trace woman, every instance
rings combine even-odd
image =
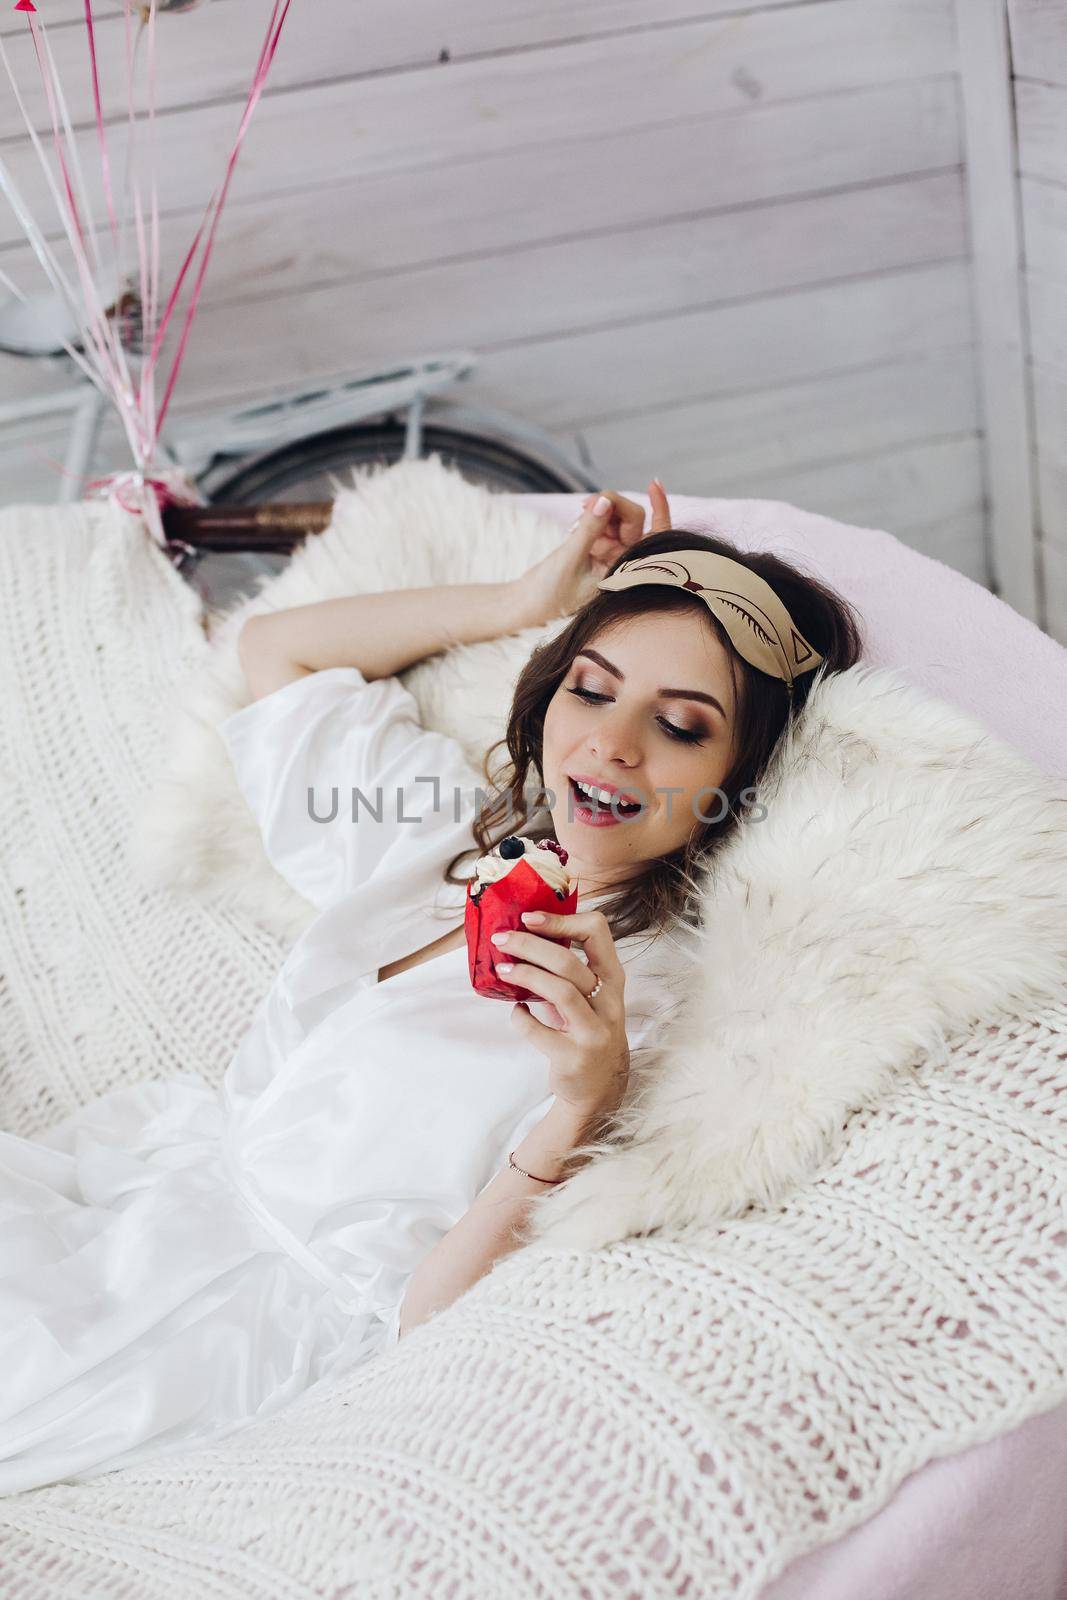
[[[640,507],[614,493],[589,502],[564,541],[515,584],[472,584],[327,601],[253,618],[241,632],[241,660],[253,698],[221,732],[272,862],[319,913],[287,956],[216,1092],[192,1073],[119,1089],[87,1105],[40,1141],[0,1135],[0,1490],[6,1493],[101,1472],[222,1436],[394,1341],[450,1303],[519,1242],[532,1198],[563,1178],[621,1101],[634,1053],[654,1035],[659,977],[650,953],[675,918],[692,919],[696,869],[730,829],[812,677],[780,666],[751,595],[761,591],[782,635],[829,671],[852,665],[860,645],[851,611],[835,595],[769,555],[741,556],[723,541],[670,531],[667,498],[656,480],[650,536]],[[482,781],[456,741],[420,726],[414,699],[394,675],[429,652],[574,615],[532,658],[517,682],[506,736],[511,773],[481,808]],[[469,986],[462,911],[474,856],[513,832],[555,833],[580,877],[579,911],[514,931],[500,949],[500,968],[539,998],[521,1007],[489,1003]],[[725,558],[739,588],[700,589],[684,574]],[[569,935],[569,950],[544,935]]]

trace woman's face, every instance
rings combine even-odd
[[[579,874],[579,896],[611,889],[638,873],[645,863],[669,853],[723,812],[725,800],[714,792],[732,767],[736,708],[728,652],[710,622],[689,612],[649,613],[609,624],[578,652],[549,704],[544,722],[542,768],[545,785],[556,798],[551,811],[556,839],[568,850],[570,868]],[[617,801],[588,799],[574,788],[574,778],[616,793]],[[631,819],[623,803],[628,797],[642,803]]]

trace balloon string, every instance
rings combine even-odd
[[[49,71],[43,58],[39,28],[35,15],[29,14],[28,21],[32,40],[46,96],[52,127],[57,159],[64,182],[69,208],[84,251],[85,241],[83,227],[75,198],[67,165],[62,137],[59,132],[57,113]]]
[[[57,474],[69,479],[74,479],[81,489],[83,475],[75,473],[33,441],[29,439],[26,443],[28,449],[47,465],[53,469]]]
[[[142,4],[138,39],[147,30],[148,115],[151,164],[148,216],[142,203],[134,83],[136,47],[131,30],[132,0],[124,0],[129,132],[121,224],[117,216],[100,87],[98,54],[92,0],[83,0],[89,52],[95,124],[118,288],[125,285],[126,227],[132,190],[139,273],[142,349],[147,348],[135,392],[123,342],[102,304],[90,260],[90,246],[97,273],[101,266],[96,230],[69,114],[45,25],[32,0],[19,0],[15,9],[25,12],[47,103],[62,192],[20,94],[0,39],[0,56],[71,248],[82,293],[79,297],[0,160],[0,192],[7,196],[46,275],[80,333],[84,356],[63,336],[59,342],[90,380],[116,404],[140,473],[152,462],[183,361],[236,163],[275,56],[292,0],[274,0],[255,71],[221,185],[214,190],[160,317],[159,197],[156,166],[157,0]],[[186,279],[203,241],[203,248],[159,412],[154,418],[155,370]]]
[[[65,302],[72,319],[77,325],[81,320],[75,292],[53,251],[49,247],[4,163],[0,159],[0,183],[47,276],[59,295]],[[21,113],[32,143],[58,209],[62,218],[62,204],[49,166],[35,129],[24,104],[0,36],[0,55],[17,105]]]
[[[119,407],[121,422],[136,460],[142,460],[144,433],[133,410],[134,398],[124,355],[101,305],[85,248],[85,235],[65,156],[61,119],[69,127],[69,118],[52,58],[44,25],[33,11],[27,18],[48,106],[55,149],[66,192],[66,205],[57,189],[41,145],[13,81],[16,98],[47,179],[68,239],[81,284],[83,304],[71,308],[86,341],[86,354],[96,359],[104,389]]]
[[[141,374],[142,384],[151,377],[187,271],[196,253],[200,239],[207,224],[219,192],[217,188],[211,196],[191,246],[183,261],[159,326],[156,332],[150,352]],[[262,72],[267,43],[277,14],[278,0],[274,0],[273,8],[264,43],[261,49],[252,88]],[[235,156],[231,151],[231,163]],[[239,129],[238,142],[242,135]]]
[[[70,151],[71,163],[83,212],[87,220],[89,237],[92,246],[93,256],[98,268],[100,264],[100,255],[97,241],[96,230],[77,143],[71,123],[69,111],[56,67],[49,34],[41,19],[41,35],[48,58],[52,81],[56,88],[57,102],[61,113],[66,136],[66,144]]]
[[[76,308],[75,319],[92,348],[108,391],[116,397],[122,392],[122,381],[112,356],[106,318],[100,305],[85,249],[85,234],[70,182],[59,123],[55,90],[50,60],[46,63],[39,32],[43,31],[31,14],[28,20],[48,105],[57,160],[64,178],[67,200],[66,208],[48,172],[50,186],[66,232],[81,284],[84,308]],[[128,420],[123,418],[131,448],[134,444]],[[44,153],[38,144],[38,152],[42,164],[46,164]]]
[[[143,7],[140,24],[135,40],[132,31],[132,0],[124,0],[124,28],[126,63],[127,158],[123,213],[123,277],[125,277],[125,244],[126,222],[129,212],[128,196],[133,195],[133,227],[137,248],[137,268],[140,288],[141,348],[151,336],[154,325],[156,299],[150,288],[141,194],[140,165],[140,148],[134,90],[137,51],[146,32]],[[150,53],[147,116],[151,138],[150,163],[150,179],[155,205],[155,142],[154,138],[156,82],[154,64]],[[150,378],[146,383],[142,369],[136,396],[138,415],[147,421],[153,411],[153,385]],[[159,244],[158,227],[154,230],[152,273],[158,280]],[[154,31],[155,0],[152,0],[148,33],[150,52],[154,53]]]
[[[91,0],[84,0],[85,16],[90,57],[91,77],[104,192],[110,221],[114,254],[117,268],[119,255],[118,226],[113,197],[106,137],[103,118],[100,90],[94,24]]]
[[[239,153],[252,115],[262,93],[292,0],[286,0],[279,17],[279,0],[274,0],[271,17],[241,122],[232,148],[211,227],[205,246],[191,301],[186,314],[178,348],[174,359],[153,435],[153,445],[159,436],[181,365],[197,308],[207,268],[214,246],[215,236]]]
[[[150,0],[148,15],[148,42],[147,61],[148,83],[148,124],[150,195],[150,238],[148,250],[149,269],[145,275],[146,280],[144,297],[147,303],[147,327],[154,330],[158,311],[160,255],[159,216],[157,179],[156,112],[157,57],[156,24],[157,9],[156,0]],[[146,399],[148,415],[155,415],[154,370],[149,373]]]

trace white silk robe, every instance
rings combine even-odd
[[[463,922],[464,890],[443,883],[444,864],[473,843],[470,824],[481,777],[455,740],[421,727],[414,698],[394,676],[369,682],[352,666],[307,675],[246,706],[222,724],[223,737],[272,864],[319,912],[287,956],[217,1090],[193,1074],[118,1089],[88,1104],[39,1141],[0,1134],[0,1493],[84,1477],[218,1437],[277,1409],[296,1394],[396,1342],[400,1303],[413,1268],[464,1212],[551,1103],[546,1057],[516,1035],[508,1004],[478,996],[470,986],[465,945],[378,983],[377,970]],[[636,1048],[651,1026],[653,1006],[635,938],[616,946],[627,969],[628,1037]],[[352,823],[351,788],[365,796]]]

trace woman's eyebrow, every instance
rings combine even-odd
[[[664,697],[683,698],[704,702],[717,709],[725,720],[725,710],[716,698],[704,692],[688,689],[663,687],[658,690],[658,694]],[[619,668],[594,649],[586,648],[576,652],[576,658],[584,656],[592,660],[620,681],[625,681],[625,676]]]

